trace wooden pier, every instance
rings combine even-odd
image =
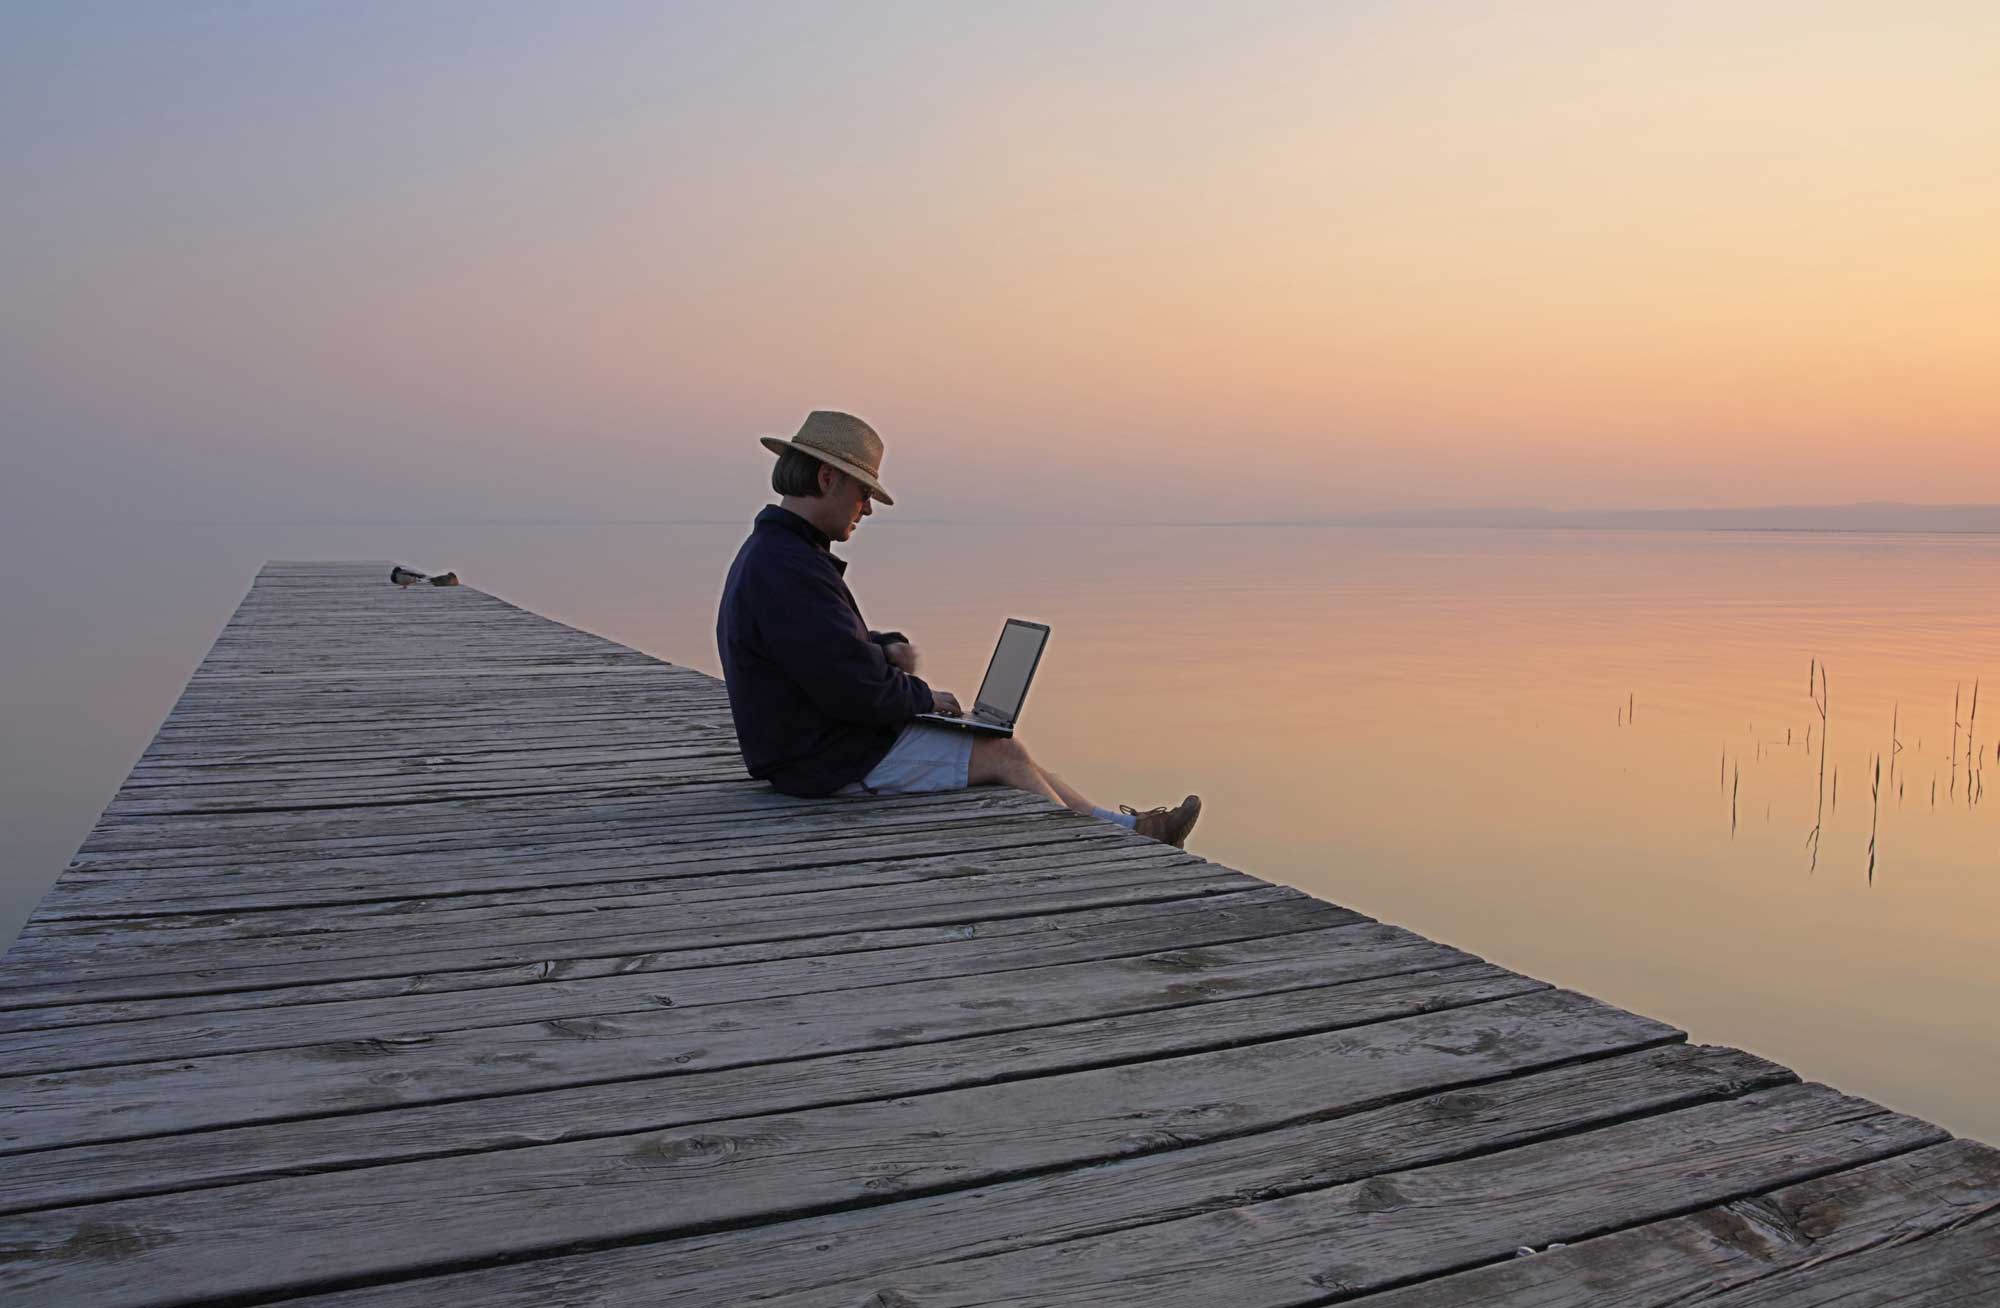
[[[639,1306],[1302,1305],[1960,1305],[2000,1302],[2000,1153],[1729,1049],[1689,1045],[1678,1030],[1010,791],[885,800],[787,800],[742,777],[721,683],[462,588],[392,588],[386,563],[268,565],[90,836],[0,966],[0,1303],[25,1306],[309,1303],[329,1308]]]

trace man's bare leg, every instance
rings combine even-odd
[[[971,785],[1000,784],[1042,796],[1087,816],[1094,814],[1094,806],[1085,798],[1073,790],[1058,784],[1034,762],[1023,745],[1011,737],[977,736],[974,741],[967,779]]]
[[[1036,765],[1049,786],[1066,806],[1080,813],[1091,814],[1096,812],[1097,806],[1089,799],[1073,788],[1054,772]]]
[[[1117,814],[1097,807],[1086,797],[1034,762],[1021,742],[1009,737],[975,737],[968,773],[969,785],[1002,784],[1050,799],[1082,815],[1109,820],[1150,838],[1182,848],[1200,812],[1200,797],[1190,795],[1176,809],[1158,809],[1142,814],[1135,813]]]

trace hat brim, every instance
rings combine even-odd
[[[762,445],[775,454],[782,454],[790,450],[795,450],[849,475],[868,487],[873,498],[885,505],[893,506],[894,500],[875,477],[858,466],[830,453],[786,439],[766,436],[759,438]]]

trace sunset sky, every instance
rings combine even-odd
[[[1234,519],[1450,506],[1655,507],[1870,501],[2000,501],[2000,4],[1915,2],[1114,4],[92,4],[61,0],[0,10],[0,513],[193,519],[742,519],[760,502],[769,461],[753,437],[788,432],[815,406],[861,413],[889,442],[884,477],[907,517]]]

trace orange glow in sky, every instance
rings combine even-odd
[[[0,306],[0,427],[17,456],[5,512],[153,509],[210,516],[742,517],[763,492],[756,433],[789,430],[813,406],[861,412],[885,434],[900,513],[1225,519],[1432,506],[1638,507],[2000,498],[2000,10],[1989,4],[1724,4],[1117,5],[978,14],[909,4],[795,8],[787,15],[631,4],[275,15],[266,9],[13,11],[0,47],[0,254],[11,292]]]

